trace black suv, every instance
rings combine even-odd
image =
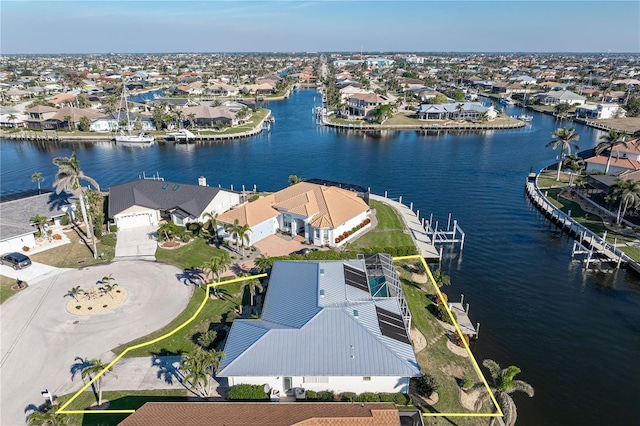
[[[17,270],[18,269],[22,269],[27,267],[31,265],[32,263],[29,257],[20,253],[15,252],[2,255],[0,259],[1,263],[12,267]]]

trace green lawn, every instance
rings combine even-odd
[[[16,284],[16,280],[0,275],[0,304],[5,302],[8,298],[16,294],[22,290],[15,291],[10,288]]]
[[[357,251],[360,249],[370,247],[395,247],[410,246],[414,245],[413,241],[410,235],[404,232],[405,228],[401,219],[393,208],[381,202],[371,200],[369,205],[376,210],[376,216],[378,223],[376,227],[370,230],[360,237],[347,245],[346,249]]]
[[[46,264],[51,266],[63,268],[75,268],[88,266],[109,261],[115,256],[116,233],[104,234],[97,245],[97,250],[98,254],[103,254],[102,258],[94,259],[92,252],[93,247],[91,243],[85,243],[82,232],[76,228],[72,230],[64,233],[72,242],[67,244],[29,256],[33,261]]]
[[[170,264],[182,269],[189,269],[201,266],[215,256],[228,256],[228,252],[224,250],[209,246],[204,238],[194,238],[191,242],[177,249],[168,249],[158,248],[156,252],[156,258],[158,262]]]
[[[109,409],[114,410],[118,410],[131,409],[136,410],[147,402],[187,402],[191,393],[184,389],[170,389],[172,390],[128,391],[103,391],[103,400],[110,401]],[[97,413],[93,414],[75,414],[67,415],[69,420],[68,426],[115,426],[121,422],[130,415],[126,413],[120,414],[108,414]],[[66,409],[73,410],[84,410],[91,406],[96,400],[93,392],[89,391],[85,391]],[[58,408],[71,398],[76,393],[73,393],[58,397]]]

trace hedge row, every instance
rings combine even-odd
[[[228,392],[228,398],[231,400],[264,400],[268,399],[268,395],[265,393],[263,385],[256,385],[242,384],[231,387]]]
[[[345,392],[337,395],[337,399],[343,402],[392,402],[399,406],[409,405],[410,399],[407,394],[399,393],[380,393],[366,392],[359,394],[352,392]],[[323,391],[317,392],[309,390],[306,393],[307,400],[312,401],[336,401],[336,395],[330,391]]]

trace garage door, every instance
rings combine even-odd
[[[151,219],[151,214],[147,213],[138,213],[136,214],[132,214],[119,217],[117,221],[117,225],[119,229],[125,229],[150,226],[152,224]]]

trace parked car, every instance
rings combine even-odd
[[[317,248],[302,248],[302,249],[289,253],[289,255],[299,254],[300,255],[304,255],[309,253],[314,252],[318,250]]]
[[[9,253],[2,255],[0,259],[0,263],[13,267],[13,269],[22,269],[27,267],[31,265],[32,263],[29,257],[23,254],[15,252],[11,252],[13,253]]]

